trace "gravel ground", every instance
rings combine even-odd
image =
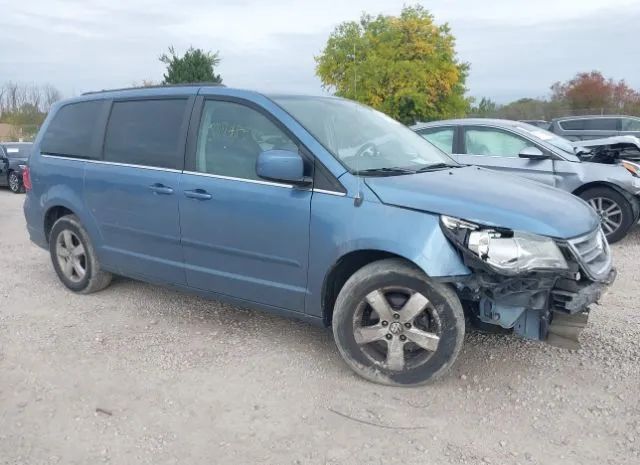
[[[47,253],[28,242],[21,209],[23,197],[0,189],[0,244],[3,255],[0,271],[0,464],[156,464],[435,464],[640,464],[640,266],[640,228],[613,248],[620,276],[600,306],[595,307],[580,350],[571,352],[510,337],[468,334],[462,354],[449,375],[429,387],[402,389],[379,386],[359,379],[342,363],[329,331],[299,322],[224,305],[121,278],[104,291],[90,296],[75,295],[64,289],[53,272]]]

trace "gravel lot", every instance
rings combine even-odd
[[[406,389],[378,386],[357,378],[340,359],[329,331],[267,314],[236,308],[125,279],[116,280],[107,290],[90,296],[77,296],[64,289],[52,270],[47,253],[29,243],[21,210],[23,197],[0,189],[0,283],[0,464],[192,464],[477,464],[640,464],[640,227],[613,248],[620,277],[592,315],[580,351],[571,352],[503,336],[468,334],[462,355],[448,376],[429,387]]]

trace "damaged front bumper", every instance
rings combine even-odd
[[[590,305],[597,303],[608,286],[615,280],[616,272],[612,265],[610,249],[603,231],[599,228],[580,236],[564,240],[558,239],[527,237],[522,232],[518,237],[526,247],[529,257],[528,263],[535,263],[536,252],[546,258],[537,269],[533,266],[514,271],[508,259],[511,252],[519,261],[524,255],[513,231],[484,227],[451,217],[441,217],[442,231],[458,249],[464,262],[474,273],[461,279],[451,278],[470,320],[482,329],[500,332],[508,330],[523,338],[545,341],[568,348],[577,348],[579,334],[586,324]],[[496,258],[491,261],[494,241]],[[555,242],[555,249],[550,248],[549,241]]]
[[[588,320],[589,307],[598,302],[616,277],[616,270],[612,268],[597,281],[593,281],[585,274],[580,272],[580,266],[574,261],[572,270],[567,273],[534,273],[520,277],[504,277],[478,269],[471,279],[456,285],[467,312],[471,312],[472,320],[482,323],[484,327],[489,324],[512,330],[515,335],[528,339],[545,341],[553,345],[569,349],[577,349],[579,345],[579,337]]]

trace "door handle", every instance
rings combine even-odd
[[[174,192],[173,188],[164,185],[160,183],[156,183],[148,187],[150,190],[157,194],[164,195],[170,195]]]
[[[202,189],[197,189],[193,190],[190,190],[184,191],[185,197],[201,200],[208,200],[212,199],[212,195],[206,191]]]

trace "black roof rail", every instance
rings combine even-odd
[[[209,86],[226,87],[226,85],[220,83],[210,82],[199,82],[195,83],[166,84],[153,85],[149,86],[138,86],[121,88],[111,89],[105,89],[97,91],[91,91],[82,93],[81,95],[90,95],[104,93],[109,92],[113,92],[131,90],[149,89],[160,88],[185,87],[205,87]]]

